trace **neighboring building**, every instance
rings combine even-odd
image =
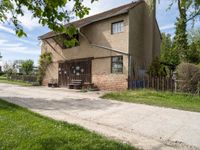
[[[161,35],[154,13],[150,13],[149,7],[145,1],[138,1],[92,16],[78,21],[73,22],[65,26],[73,25],[79,30],[79,34],[75,37],[79,40],[79,44],[72,48],[67,48],[58,40],[61,36],[52,32],[46,34],[39,37],[42,41],[42,53],[47,52],[52,52],[53,62],[47,69],[44,79],[43,84],[47,85],[51,79],[58,79],[60,86],[66,86],[70,83],[72,79],[80,79],[84,81],[93,83],[101,89],[118,90],[128,89],[128,77],[135,76],[140,76],[149,66],[154,58],[160,55]],[[62,38],[67,38],[66,34],[62,36]]]

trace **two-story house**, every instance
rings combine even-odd
[[[137,1],[93,16],[80,20],[71,23],[65,26],[72,24],[78,29],[79,33],[77,37],[79,44],[72,48],[67,48],[58,40],[61,36],[65,39],[65,35],[59,35],[53,32],[48,33],[39,37],[42,41],[42,53],[47,52],[51,52],[52,54],[53,62],[47,69],[43,82],[44,85],[47,85],[51,79],[58,79],[59,85],[62,86],[66,86],[70,83],[72,79],[80,79],[86,82],[93,83],[101,89],[118,90],[128,89],[128,77],[133,76],[140,75],[140,72],[145,71],[151,63],[154,58],[160,55],[161,36],[154,12],[150,10],[146,1]]]

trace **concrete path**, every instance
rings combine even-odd
[[[96,132],[115,139],[127,142],[139,148],[146,149],[160,150],[161,149],[200,149],[200,113],[190,112],[144,105],[127,103],[100,99],[101,92],[83,93],[66,89],[53,89],[42,87],[23,87],[5,84],[0,84],[0,97],[8,101],[19,105],[28,108],[33,111],[52,118],[58,120],[66,121],[70,123],[74,123]]]

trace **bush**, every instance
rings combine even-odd
[[[179,90],[181,90],[183,92],[188,92],[195,93],[198,89],[198,85],[200,81],[200,68],[196,65],[188,63],[181,63],[177,68],[177,75],[179,76],[177,76],[179,83],[178,81],[178,86]]]
[[[41,85],[42,85],[43,77],[45,76],[47,67],[52,63],[52,54],[47,52],[46,52],[40,55],[39,63],[39,66],[37,76],[37,82]]]
[[[14,74],[10,76],[10,79],[16,81],[22,81],[32,83],[37,82],[37,77],[34,75],[26,75]]]
[[[147,73],[152,76],[156,77],[161,76],[166,76],[167,74],[166,68],[165,65],[164,65],[161,63],[159,58],[157,56],[152,62],[149,68]]]

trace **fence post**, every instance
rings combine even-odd
[[[197,90],[198,96],[200,96],[200,81],[198,81],[198,83],[197,87],[198,85]]]
[[[175,92],[176,94],[177,92],[177,72],[175,70],[173,73],[172,80],[174,80]],[[173,85],[172,88],[173,90]]]

